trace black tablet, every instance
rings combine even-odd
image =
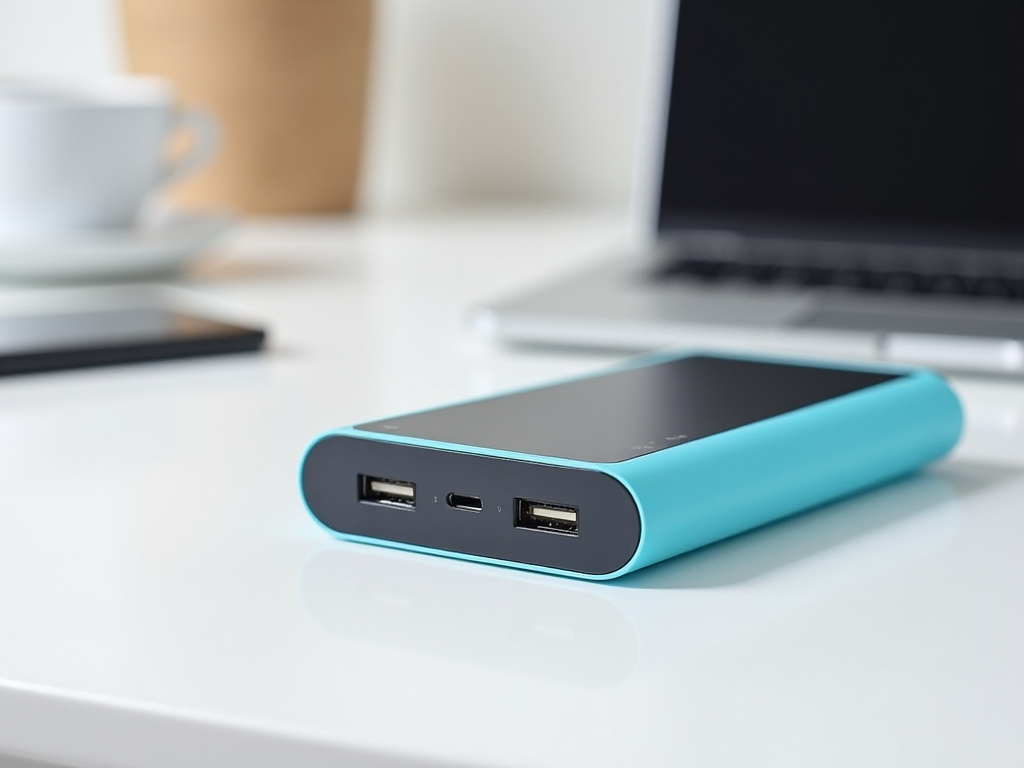
[[[240,326],[178,310],[167,306],[156,305],[84,310],[68,312],[0,317],[0,376],[220,354],[257,351],[263,345],[266,335],[262,329]]]

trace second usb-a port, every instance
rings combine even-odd
[[[579,507],[550,503],[519,498],[514,498],[514,527],[570,536],[579,536]]]
[[[360,474],[359,479],[359,501],[369,503],[373,503],[408,509],[414,509],[416,500],[416,489],[413,482],[371,476]]]

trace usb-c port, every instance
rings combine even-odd
[[[475,512],[480,512],[483,508],[482,499],[478,497],[453,493],[449,493],[446,498],[447,504],[451,507],[457,509]]]

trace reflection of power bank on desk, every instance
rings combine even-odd
[[[907,473],[951,450],[961,432],[962,414],[956,397],[940,376],[924,370],[889,370],[850,365],[815,365],[728,355],[695,355],[654,359],[587,378],[337,430],[318,439],[308,451],[302,470],[302,488],[309,510],[327,528],[348,539],[593,579],[611,578]]]

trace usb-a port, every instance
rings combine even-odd
[[[517,498],[514,501],[515,527],[524,528],[546,532],[572,536],[579,536],[579,511],[577,507]]]
[[[364,475],[359,475],[359,498],[361,502],[381,504],[408,509],[415,508],[416,491],[415,484],[411,482]]]

